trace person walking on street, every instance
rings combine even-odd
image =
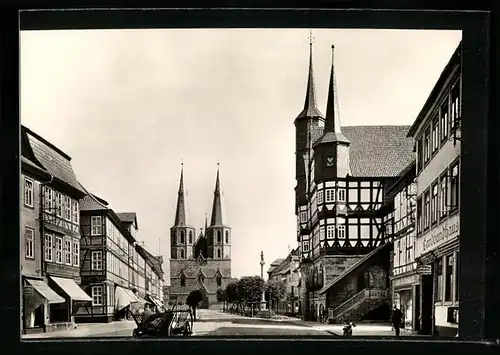
[[[400,335],[400,328],[402,317],[402,313],[398,307],[396,306],[398,305],[394,305],[394,309],[393,310],[391,319],[393,327],[395,331],[395,335],[398,336]]]
[[[144,311],[142,317],[142,325],[144,325],[149,317],[152,315],[153,315],[153,313],[147,303],[146,305],[145,303],[144,307]]]

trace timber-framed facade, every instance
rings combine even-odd
[[[303,110],[295,120],[296,134],[296,189],[297,238],[301,260],[301,301],[304,318],[324,321],[328,316],[335,323],[348,319],[388,319],[390,301],[388,275],[389,271],[389,249],[386,244],[384,220],[388,210],[385,206],[387,189],[394,183],[399,173],[413,160],[413,139],[405,137],[409,126],[341,126],[336,107],[336,87],[332,45],[332,62],[326,116],[322,116],[316,105],[312,64],[312,45],[310,45],[310,64],[305,105]]]

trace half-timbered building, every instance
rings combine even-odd
[[[416,221],[417,235],[415,256],[419,265],[430,266],[430,271],[422,276],[421,283],[420,328],[422,333],[443,336],[454,336],[458,333],[459,293],[459,260],[460,206],[460,132],[461,110],[461,43],[444,69],[422,109],[408,133],[408,137],[414,137],[416,142],[417,162],[417,192]]]
[[[71,157],[40,136],[23,126],[21,130],[21,173],[22,187],[21,200],[21,226],[24,246],[21,257],[21,268],[23,288],[23,324],[25,330],[42,329],[46,331],[63,327],[73,328],[75,310],[79,308],[83,302],[89,302],[90,298],[80,287],[80,252],[79,199],[86,194],[77,180],[71,165]]]
[[[108,322],[128,316],[128,310],[135,307],[140,308],[147,302],[144,298],[146,294],[145,269],[146,262],[137,244],[134,236],[137,232],[137,225],[136,221],[129,226],[121,220],[118,214],[113,211],[106,201],[92,194],[88,193],[80,200],[81,210],[80,222],[82,231],[81,250],[81,270],[82,286],[91,297],[92,302],[89,306],[80,309],[77,315],[79,322]]]
[[[401,172],[400,177],[387,191],[388,199],[387,203],[389,212],[385,218],[385,230],[387,238],[393,245],[390,274],[391,286],[391,298],[401,311],[403,315],[402,323],[404,329],[415,331],[419,330],[419,310],[420,278],[415,256],[416,231],[415,227],[416,217],[416,166],[414,160],[410,165]]]
[[[299,314],[299,290],[300,278],[299,257],[298,248],[297,248],[290,251],[288,255],[285,259],[276,259],[270,266],[267,272],[268,274],[268,280],[278,280],[284,283],[285,289],[283,297],[276,305],[270,304],[270,308],[275,312],[279,314],[283,314],[293,316]]]
[[[231,280],[231,244],[232,238],[231,229],[226,220],[223,211],[222,194],[218,168],[216,180],[210,225],[205,220],[205,230],[195,239],[195,228],[191,225],[186,207],[187,195],[184,189],[184,177],[182,168],[181,173],[174,224],[170,229],[171,258],[170,263],[170,285],[168,289],[171,302],[179,304],[184,304],[190,292],[197,289],[201,291],[204,297],[200,307],[206,308],[217,303],[217,289],[223,289]]]
[[[414,158],[412,139],[406,137],[409,126],[341,126],[337,108],[335,75],[332,45],[332,66],[330,76],[326,115],[322,115],[316,106],[311,43],[308,81],[304,109],[295,119],[296,135],[296,190],[297,237],[301,259],[301,283],[303,312],[306,318],[313,319],[328,317],[340,322],[345,319],[387,319],[389,315],[389,286],[388,279],[390,250],[385,243],[383,220],[386,212],[383,207],[387,187],[393,183],[397,176]]]

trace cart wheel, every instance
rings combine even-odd
[[[188,337],[191,334],[190,327],[189,323],[186,323],[184,327],[184,329],[183,333],[184,337]]]

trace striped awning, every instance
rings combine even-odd
[[[27,283],[31,285],[38,294],[48,301],[49,304],[64,303],[65,299],[57,294],[54,290],[53,290],[44,282],[40,280],[26,279]]]
[[[50,276],[50,279],[54,281],[72,300],[77,301],[84,301],[91,302],[92,300],[90,296],[82,290],[78,284],[72,279],[63,278]]]

